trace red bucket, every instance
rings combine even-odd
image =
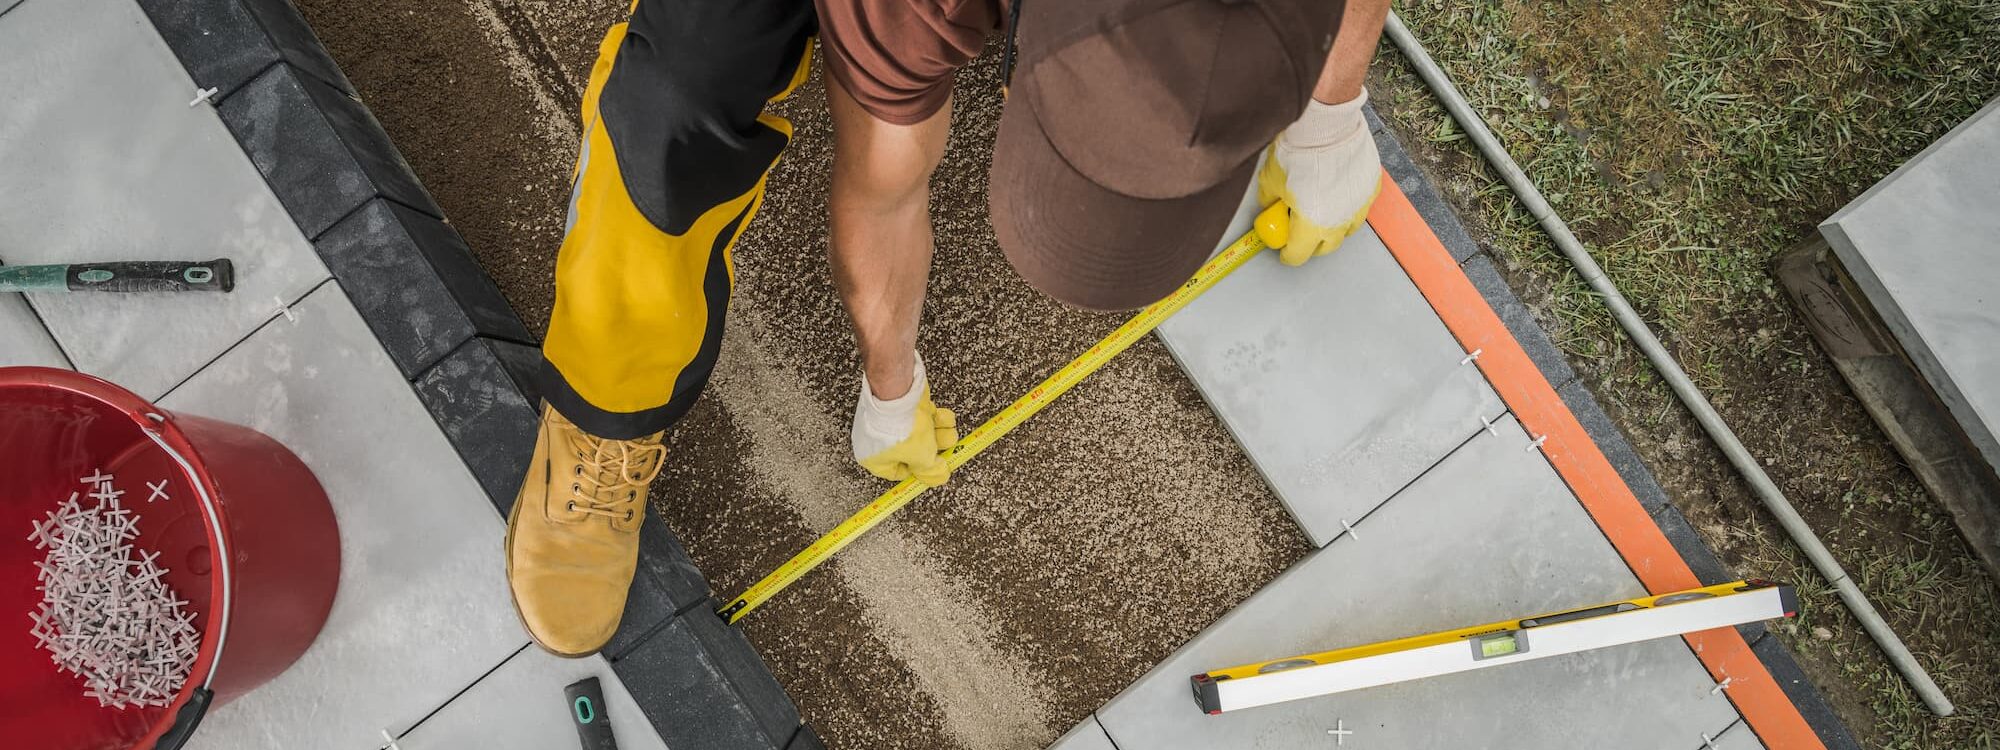
[[[66,750],[173,749],[183,745],[209,707],[237,697],[283,672],[307,649],[324,623],[335,595],[340,560],[337,524],[323,489],[299,458],[270,438],[249,428],[162,410],[126,390],[91,376],[53,368],[0,368],[0,707],[0,736],[11,746]],[[166,707],[107,709],[85,694],[82,680],[57,668],[31,635],[29,614],[41,603],[36,564],[46,553],[23,541],[34,525],[81,487],[80,479],[99,470],[117,476],[123,505],[138,517],[137,549],[158,554],[166,583],[184,600],[201,635],[199,654],[185,683]],[[152,500],[149,484],[163,480],[166,497]]]

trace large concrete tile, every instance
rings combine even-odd
[[[1719,734],[1710,734],[1710,741],[1697,743],[1692,750],[1764,750],[1765,746],[1750,727],[1744,722],[1739,720],[1730,725],[1726,730]]]
[[[610,720],[620,750],[663,750],[667,747],[602,656],[575,659],[558,658],[534,646],[524,649],[396,742],[402,750],[546,750],[577,747],[580,740],[570,718],[565,687],[593,675],[599,679],[604,696],[603,714]]]
[[[20,295],[0,293],[0,366],[34,365],[67,368],[69,364],[54,340]]]
[[[2000,348],[2000,251],[2000,212],[1994,209],[2000,198],[2000,99],[1995,100],[1826,220],[1820,230],[1875,309],[1990,465],[2000,472]]]
[[[1364,227],[1333,254],[1294,268],[1281,265],[1273,252],[1254,259],[1159,328],[1165,343],[1314,542],[1324,544],[1342,532],[1341,519],[1353,521],[1483,428],[1481,421],[1506,411],[1474,366],[1460,364],[1465,354],[1373,231]]]
[[[1188,676],[1213,669],[1632,597],[1645,593],[1616,552],[1510,416],[1466,444],[1355,526],[1356,531],[1319,550],[1217,622],[1096,713],[1114,744],[1122,748],[1327,748],[1337,721],[1354,732],[1345,746],[1405,748],[1689,748],[1737,718],[1725,696],[1711,695],[1708,675],[1682,641],[1672,638],[1211,716],[1200,713],[1188,691]]]
[[[1117,750],[1102,727],[1094,716],[1089,716],[1049,746],[1046,750]]]
[[[22,3],[0,28],[0,81],[7,81],[7,103],[0,107],[0,226],[7,262],[19,264],[104,260],[233,258],[239,275],[236,291],[226,295],[36,295],[30,298],[79,369],[107,378],[152,399],[157,397],[271,317],[282,301],[290,304],[327,277],[327,271],[208,103],[190,107],[195,85],[136,4],[127,0],[76,0]]]
[[[511,607],[502,564],[503,526],[481,489],[336,284],[328,283],[295,307],[296,322],[279,317],[160,401],[164,408],[249,425],[288,445],[314,471],[330,496],[340,526],[343,556],[340,586],[329,620],[313,647],[288,671],[256,691],[218,710],[204,723],[192,748],[364,748],[378,745],[381,729],[399,734],[529,642]]]

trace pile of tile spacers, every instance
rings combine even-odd
[[[36,522],[28,539],[47,551],[45,559],[37,562],[42,600],[34,614],[31,633],[59,668],[83,678],[86,695],[107,708],[168,706],[185,682],[198,655],[200,634],[183,602],[163,581],[166,571],[157,565],[158,554],[136,550],[132,542],[139,537],[137,517],[122,505],[112,476],[100,471],[79,480],[90,489],[87,495],[75,492],[42,522]],[[152,486],[150,501],[164,497],[163,482]],[[78,499],[86,496],[96,502],[87,507]]]

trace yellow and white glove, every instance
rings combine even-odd
[[[851,442],[856,461],[871,474],[893,482],[913,477],[922,484],[935,487],[946,482],[950,473],[942,454],[958,441],[953,411],[935,406],[930,397],[924,366],[919,355],[910,391],[903,396],[888,400],[876,399],[864,373],[852,427]]]
[[[1380,188],[1381,161],[1361,110],[1368,95],[1365,90],[1352,101],[1331,105],[1312,100],[1301,117],[1274,140],[1258,178],[1260,205],[1267,207],[1281,199],[1289,208],[1289,231],[1280,244],[1266,242],[1281,249],[1280,260],[1287,265],[1299,265],[1313,257],[1330,253],[1364,221]]]

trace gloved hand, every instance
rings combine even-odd
[[[942,485],[950,473],[942,454],[956,443],[955,415],[950,410],[936,407],[931,400],[923,363],[918,356],[912,385],[908,393],[896,399],[881,400],[874,397],[864,373],[851,433],[851,442],[856,461],[873,475],[896,482],[914,476],[918,482],[931,486]]]
[[[1258,178],[1260,204],[1267,207],[1280,199],[1290,208],[1289,236],[1283,239],[1280,261],[1288,265],[1299,265],[1311,258],[1331,252],[1364,221],[1380,188],[1381,162],[1361,109],[1368,98],[1365,90],[1351,102],[1331,105],[1311,100],[1302,116],[1273,142]]]

